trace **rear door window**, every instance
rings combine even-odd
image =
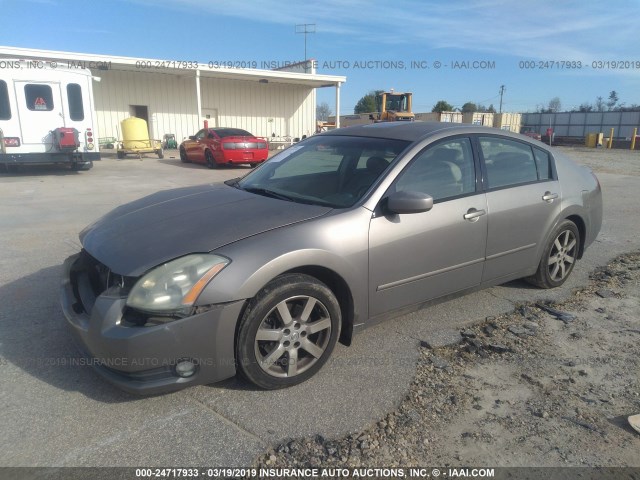
[[[550,155],[546,152],[540,149],[534,148],[534,152],[536,164],[538,172],[538,176],[539,180],[549,180],[553,178],[552,174],[551,163]]]
[[[49,111],[53,110],[54,106],[52,90],[49,85],[37,84],[28,84],[24,86],[27,108],[32,111]]]
[[[538,171],[531,147],[527,144],[499,137],[480,137],[480,144],[486,168],[488,188],[492,189],[534,182],[538,181]]]
[[[71,120],[76,121],[80,121],[84,120],[84,112],[82,94],[81,86],[78,84],[67,84],[67,95],[68,99],[70,116]]]
[[[8,90],[6,82],[0,79],[0,120],[9,120],[11,117],[11,112],[8,93]]]

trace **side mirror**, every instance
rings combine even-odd
[[[427,212],[433,208],[433,197],[425,193],[410,191],[402,191],[391,194],[387,199],[386,206],[386,210],[392,213],[401,214],[406,214]]]
[[[196,140],[196,136],[189,136],[188,138],[191,140],[195,141]]]

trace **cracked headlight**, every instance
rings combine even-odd
[[[167,313],[183,311],[191,307],[207,284],[231,261],[227,258],[211,254],[191,254],[177,259],[156,267],[138,280],[132,289],[126,302],[127,306],[147,313]]]

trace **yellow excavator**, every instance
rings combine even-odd
[[[382,92],[376,95],[376,104],[377,114],[371,114],[369,118],[375,122],[404,121],[415,121],[415,116],[412,110],[412,93],[408,92],[394,92],[393,89],[388,92]]]

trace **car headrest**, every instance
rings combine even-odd
[[[376,156],[372,156],[367,160],[366,167],[368,171],[377,175],[381,173],[388,167],[389,163],[388,161],[381,157]]]
[[[433,153],[432,158],[435,160],[446,161],[455,163],[457,161],[460,151],[449,148],[440,147],[436,149]]]
[[[461,181],[462,175],[461,169],[454,163],[449,161],[439,161],[435,162],[432,168],[432,174],[446,183],[456,183]]]

